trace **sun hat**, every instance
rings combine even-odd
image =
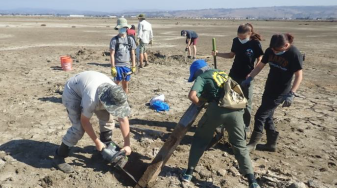
[[[129,105],[127,101],[127,97],[124,91],[121,87],[117,85],[113,85],[109,83],[104,83],[99,86],[97,91],[98,97],[100,101],[108,112],[114,116],[120,118],[128,117],[130,114],[131,110]]]
[[[139,14],[137,18],[140,18],[145,19],[145,17],[146,19],[145,14]]]
[[[115,30],[117,30],[121,28],[126,28],[124,27],[129,28],[131,27],[131,26],[127,24],[127,20],[124,18],[118,18],[117,21],[117,27],[116,25]]]
[[[195,76],[194,76],[197,71],[202,68],[208,66],[208,65],[205,60],[201,59],[195,61],[191,64],[190,69],[190,76],[188,80],[188,82],[193,82],[195,80]]]

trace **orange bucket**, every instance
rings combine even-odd
[[[73,62],[71,58],[72,57],[66,56],[61,56],[60,58],[61,62],[61,66],[64,71],[71,71],[72,69],[72,62]]]

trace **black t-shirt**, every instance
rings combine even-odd
[[[254,62],[257,60],[255,59],[259,57],[264,54],[263,53],[262,47],[260,41],[256,40],[251,40],[244,44],[241,43],[237,37],[233,39],[233,42],[231,50],[235,55],[234,63],[233,64],[229,75],[234,79],[245,79],[248,74],[254,69]]]
[[[273,51],[270,48],[266,49],[265,54],[261,62],[265,64],[269,63],[270,67],[270,71],[266,83],[264,94],[276,98],[289,92],[291,88],[291,84],[294,73],[302,69],[303,58],[301,53],[296,47],[292,45],[284,54],[280,55],[275,55]]]
[[[187,39],[191,39],[198,38],[198,36],[196,32],[195,31],[187,30],[186,31],[186,37]]]

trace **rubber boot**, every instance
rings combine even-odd
[[[107,145],[112,142],[112,130],[108,130],[110,131],[101,132],[100,134],[100,138],[101,142],[102,142]]]
[[[62,143],[59,148],[55,151],[55,153],[53,161],[53,166],[58,169],[66,173],[70,173],[74,172],[74,171],[73,167],[65,162],[65,158],[68,157],[70,149],[68,146],[63,143]]]
[[[279,134],[279,132],[275,131],[268,131],[266,132],[267,136],[267,143],[265,144],[258,144],[256,148],[257,150],[264,151],[276,152],[276,147]]]
[[[262,137],[263,133],[257,132],[258,131],[253,131],[252,135],[251,136],[249,144],[247,146],[248,151],[251,152],[255,150],[257,144],[258,144]]]

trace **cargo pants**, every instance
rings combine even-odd
[[[72,125],[67,131],[66,135],[63,137],[62,142],[68,146],[71,147],[75,146],[77,143],[83,136],[85,132],[81,124],[80,118],[81,116],[81,99],[77,96],[75,96],[73,90],[72,92],[70,88],[65,87],[62,97],[62,101],[64,106],[66,107],[68,114],[68,116],[72,124]],[[115,125],[113,118],[105,109],[101,109],[94,112],[97,117],[99,120],[100,132],[112,131],[114,129]]]
[[[249,127],[250,125],[252,114],[251,116],[252,108],[253,90],[254,81],[253,80],[248,88],[242,87],[241,88],[247,100],[248,101],[247,106],[244,110],[243,119],[244,117],[244,123],[246,127]],[[242,81],[243,81],[246,79],[231,78],[239,84],[241,85]]]
[[[244,175],[249,174],[253,174],[253,171],[251,161],[248,150],[247,151],[245,138],[246,134],[245,131],[245,127],[243,119],[244,110],[232,110],[220,107],[214,102],[208,104],[209,105],[205,113],[199,122],[196,132],[193,138],[192,144],[189,156],[188,167],[191,168],[195,168],[199,160],[213,137],[213,134],[216,128],[223,125],[228,133],[229,137],[229,141],[232,145],[235,157],[239,164],[240,173]]]

